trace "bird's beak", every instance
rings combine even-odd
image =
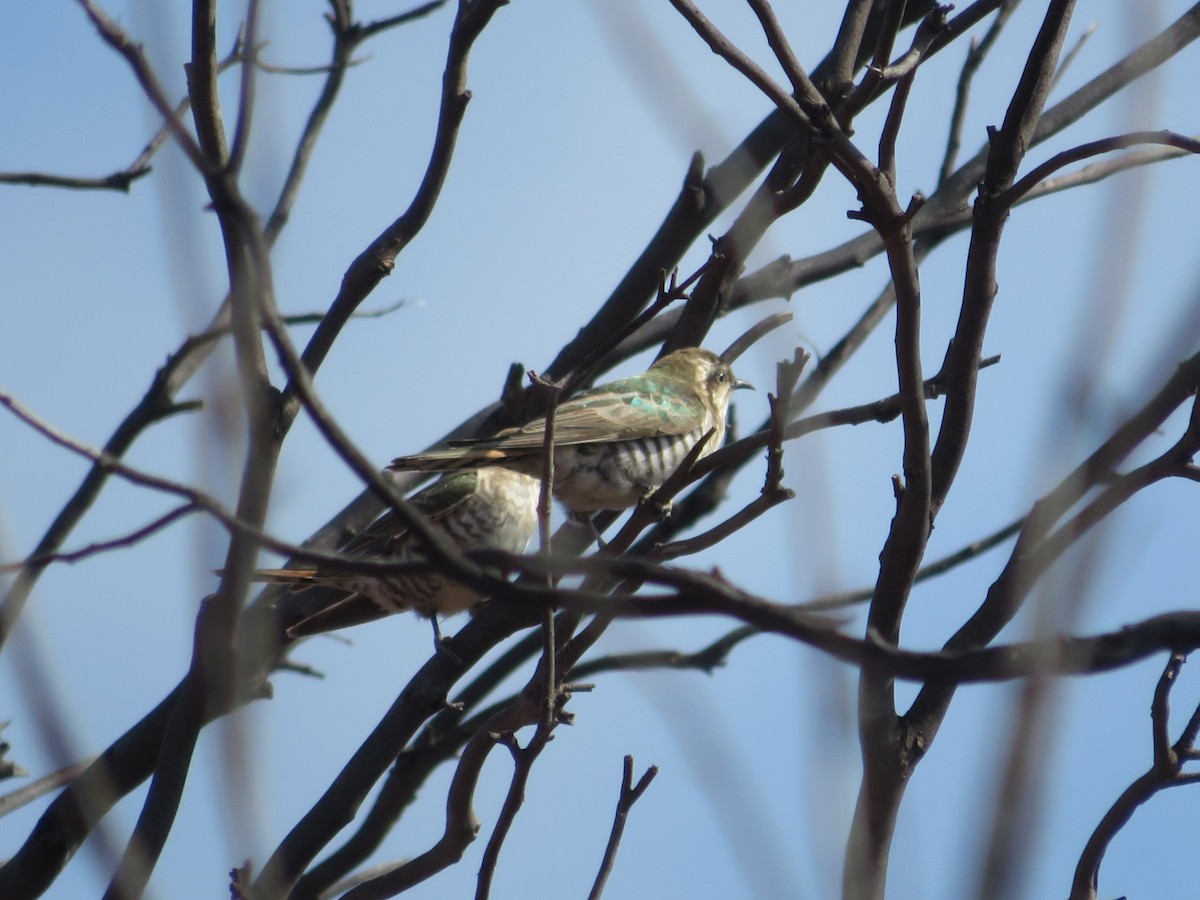
[[[734,390],[741,389],[745,389],[756,390],[755,386],[751,383],[740,379],[736,379],[733,388]]]

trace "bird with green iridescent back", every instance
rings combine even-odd
[[[752,386],[737,379],[723,357],[703,348],[686,348],[664,355],[643,374],[620,379],[576,395],[557,406],[554,418],[554,494],[570,512],[578,514],[632,507],[659,488],[683,461],[697,441],[712,431],[697,458],[706,456],[722,446],[732,390]],[[540,418],[518,427],[507,429],[487,439],[458,442],[448,448],[394,459],[391,469],[431,471],[502,467],[536,476],[542,472],[546,418]]]
[[[464,550],[491,549],[522,553],[536,529],[540,480],[527,474],[500,467],[452,472],[414,495],[408,501]],[[255,571],[255,581],[290,585],[294,592],[322,585],[350,594],[286,628],[289,637],[296,638],[372,621],[388,614],[411,609],[434,620],[436,634],[436,616],[453,614],[471,608],[483,598],[473,590],[435,571],[388,575],[307,569],[267,569]],[[346,557],[408,563],[426,558],[419,541],[393,512],[381,516],[341,550]]]

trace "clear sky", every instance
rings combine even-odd
[[[511,361],[542,369],[613,288],[674,199],[693,150],[716,163],[771,109],[768,101],[707,49],[665,3],[516,0],[497,14],[470,59],[471,102],[447,185],[431,220],[366,306],[404,305],[389,316],[352,322],[319,373],[317,388],[344,427],[372,460],[419,450],[498,395]],[[586,896],[607,837],[624,754],[662,771],[632,814],[606,897],[835,897],[859,773],[854,671],[782,638],[761,636],[740,646],[720,671],[608,675],[570,704],[576,718],[540,759],[499,868],[494,896]],[[973,442],[928,550],[932,560],[1017,518],[1196,347],[1200,161],[1183,159],[1038,201],[1013,212],[1000,256],[999,295],[986,349],[1004,359],[982,375]],[[225,272],[217,225],[199,179],[169,146],[129,194],[0,186],[0,388],[79,440],[99,446],[142,395],[167,354],[202,327],[221,298]],[[224,534],[195,516],[132,549],[48,569],[0,663],[0,716],[15,759],[37,775],[101,751],[172,689],[187,667],[197,600],[215,586]],[[149,887],[156,898],[224,897],[228,871],[249,856],[258,866],[327,785],[431,650],[428,625],[403,615],[297,651],[324,679],[277,674],[274,697],[205,732],[176,827]],[[273,255],[276,295],[285,314],[323,311],[351,260],[406,206],[428,158],[451,9],[365,44],[325,131],[291,220]],[[892,510],[901,434],[899,422],[835,429],[787,445],[784,464],[796,498],[690,563],[785,603],[872,583]],[[125,63],[101,42],[75,3],[14,5],[1,32],[0,168],[98,176],[128,164],[158,126]],[[1115,796],[1150,765],[1149,705],[1162,658],[1117,673],[1056,684],[1024,897],[1065,897],[1082,843]],[[890,898],[957,898],[971,895],[1019,692],[1015,686],[964,687],[904,800],[891,867]],[[1196,485],[1169,484],[1133,501],[1085,547],[1089,581],[1077,628],[1087,634],[1195,604]],[[824,353],[887,282],[878,259],[859,270],[718,322],[708,344],[718,350],[766,312],[790,309],[796,320],[746,356],[737,374],[766,389],[794,345]],[[1200,878],[1193,842],[1198,788],[1180,788],[1152,800],[1115,842],[1101,872],[1104,895],[1188,896]],[[233,498],[241,455],[220,438],[231,357],[221,352],[181,395],[209,404],[148,431],[128,454],[129,463]],[[0,417],[0,560],[28,554],[87,469],[4,412]],[[1193,82],[1200,51],[1195,45],[1052,144],[1032,150],[1026,169],[1066,146],[1141,127],[1198,132]],[[359,491],[358,483],[302,420],[285,443],[268,528],[300,541]],[[321,76],[263,74],[245,194],[264,211],[272,203]],[[958,44],[920,71],[898,149],[900,194],[933,190],[963,45]],[[1055,90],[1054,103],[1181,13],[1185,3],[1080,3],[1073,35],[1098,26]],[[1006,558],[1009,545],[916,590],[903,637],[906,646],[935,649],[974,609]],[[751,263],[820,253],[862,232],[852,190],[831,170],[814,200],[773,228]],[[963,147],[971,155],[1000,120],[1041,12],[1025,3],[977,81]],[[187,5],[110,0],[105,7],[146,48],[171,96],[183,96]],[[285,66],[322,66],[329,56],[323,2],[265,3],[263,60]],[[925,369],[935,370],[955,323],[966,245],[960,235],[922,266]],[[821,410],[874,400],[896,390],[891,317],[818,401]],[[168,498],[114,482],[66,544],[71,549],[126,533],[171,508]],[[511,770],[504,752],[492,756],[476,804],[485,830],[460,866],[408,894],[421,899],[468,895]],[[699,648],[731,626],[721,620],[618,622],[598,649]],[[374,862],[416,855],[439,835],[448,767],[438,772]],[[813,66],[837,34],[832,4],[780,5],[800,61]],[[50,897],[98,896],[109,865],[93,840],[71,864]],[[753,17],[740,4],[702,3],[739,44],[776,73]],[[14,852],[44,806],[44,800],[0,820],[0,859]],[[1095,366],[1090,405],[1073,419],[1060,412],[1078,361]],[[105,821],[108,838],[121,848],[145,794],[137,791]],[[1200,677],[1186,668],[1175,698],[1176,732],[1200,693]],[[749,428],[767,413],[766,390],[737,395],[738,420]],[[232,746],[249,760],[249,791],[224,791]],[[729,508],[754,496],[763,474],[757,463],[737,478]],[[856,122],[859,145],[874,154],[880,110]],[[219,46],[231,47],[240,4],[223,6]],[[393,2],[358,3],[361,20],[402,10]],[[1180,432],[1178,416],[1139,459],[1163,450]],[[709,251],[702,239],[682,264],[688,274]],[[236,100],[236,74],[222,82],[227,112]],[[1075,557],[1046,590],[1066,591]],[[1023,617],[1004,636],[1029,634]]]

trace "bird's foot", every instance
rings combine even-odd
[[[646,507],[660,521],[666,521],[672,513],[673,505],[671,501],[661,502],[654,499],[654,495],[657,490],[647,488],[643,493],[639,505]]]
[[[434,634],[434,645],[435,653],[439,653],[444,655],[455,664],[461,668],[465,667],[462,660],[449,645],[450,639],[445,637],[441,632],[440,628],[436,615],[430,617]]]
[[[592,513],[588,512],[573,512],[568,515],[570,520],[581,527],[586,529],[595,540],[599,549],[603,549],[606,545],[601,533],[597,527]]]

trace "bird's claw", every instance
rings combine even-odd
[[[654,491],[647,489],[641,499],[640,504],[649,509],[654,516],[661,522],[666,521],[671,515],[673,508],[672,500],[661,502],[654,499]]]
[[[569,518],[581,527],[585,528],[595,540],[599,549],[603,549],[606,545],[601,533],[597,527],[592,513],[588,512],[573,512],[569,514]]]
[[[444,637],[439,634],[435,639],[435,652],[444,655],[457,666],[461,668],[465,668],[463,661],[458,655],[450,646],[450,639]]]
[[[465,668],[461,659],[449,645],[449,639],[442,635],[436,615],[430,617],[434,634],[434,645],[435,653],[443,654],[455,664],[461,668]]]

